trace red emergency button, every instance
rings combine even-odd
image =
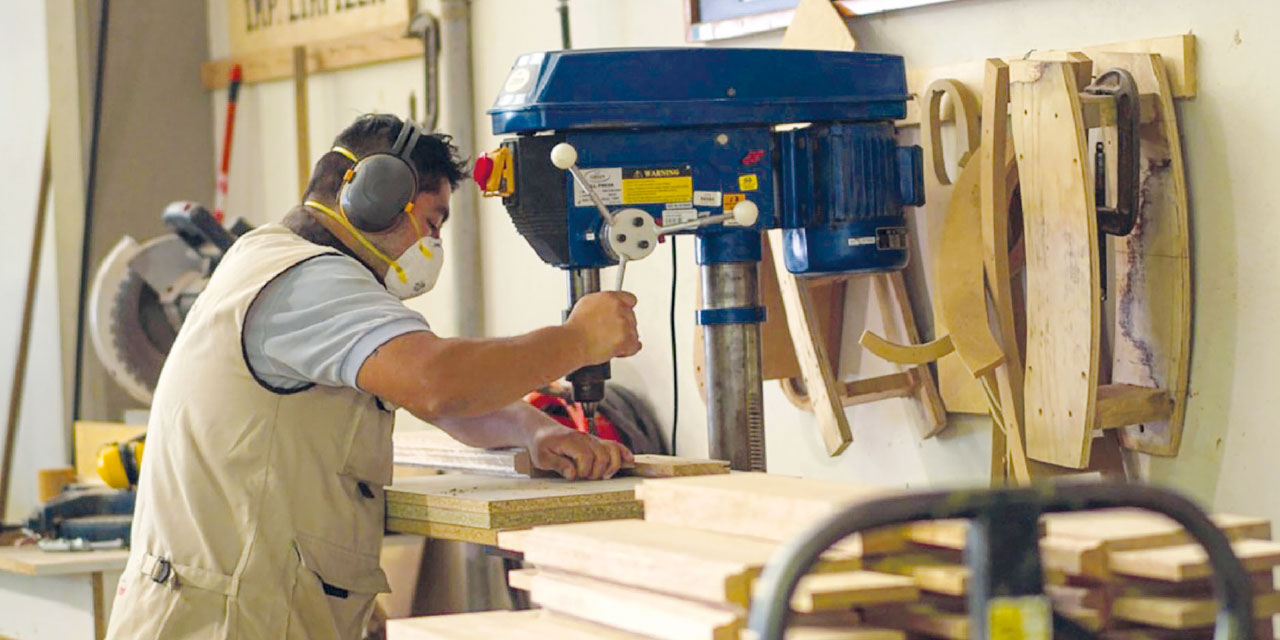
[[[493,160],[486,155],[480,155],[475,161],[472,174],[474,180],[482,190],[484,190],[493,171],[494,165]]]

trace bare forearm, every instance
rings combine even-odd
[[[519,447],[530,448],[535,435],[542,429],[566,429],[537,409],[523,402],[515,402],[493,412],[475,417],[448,417],[436,419],[434,423],[458,441],[469,446],[485,448],[506,447]]]

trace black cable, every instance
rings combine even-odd
[[[673,416],[671,436],[671,449],[672,455],[676,455],[679,409],[679,394],[678,371],[676,325],[675,315],[677,284],[677,262],[676,237],[673,233],[669,238],[671,247],[671,295],[669,311],[669,320],[672,372],[672,398]]]
[[[570,34],[570,21],[568,0],[559,0],[559,5],[557,9],[560,18],[560,22],[562,45],[562,50],[568,50],[572,49]]]
[[[81,420],[81,393],[84,359],[84,327],[87,285],[89,278],[89,264],[97,173],[99,136],[101,125],[102,103],[109,9],[109,0],[100,0],[94,94],[89,151],[88,174],[86,184],[78,301],[72,419]]]

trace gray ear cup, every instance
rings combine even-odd
[[[339,195],[341,207],[351,224],[361,231],[372,232],[384,231],[394,225],[396,218],[414,198],[417,192],[418,178],[410,157],[421,135],[421,130],[413,120],[405,120],[390,150],[385,153],[376,153],[360,160],[353,169],[353,175]]]
[[[396,217],[416,195],[417,179],[410,165],[396,155],[376,154],[361,160],[355,167],[353,177],[340,193],[340,202],[346,216],[357,229],[369,232],[379,232],[388,229],[395,223]]]

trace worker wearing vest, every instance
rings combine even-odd
[[[184,322],[163,369],[151,408],[146,459],[141,469],[130,559],[118,586],[107,637],[115,640],[193,638],[356,640],[372,609],[375,594],[390,590],[378,563],[384,527],[384,489],[391,482],[393,410],[400,406],[471,446],[527,446],[536,465],[575,480],[609,477],[632,455],[624,447],[564,427],[519,400],[523,394],[581,367],[639,351],[631,294],[616,292],[584,296],[564,323],[506,339],[448,339],[431,332],[423,318],[400,301],[431,289],[441,266],[440,229],[447,219],[450,192],[464,173],[447,136],[428,135],[392,116],[363,116],[338,136],[333,149],[317,162],[304,201],[279,224],[268,224],[240,238],[227,254]]]

